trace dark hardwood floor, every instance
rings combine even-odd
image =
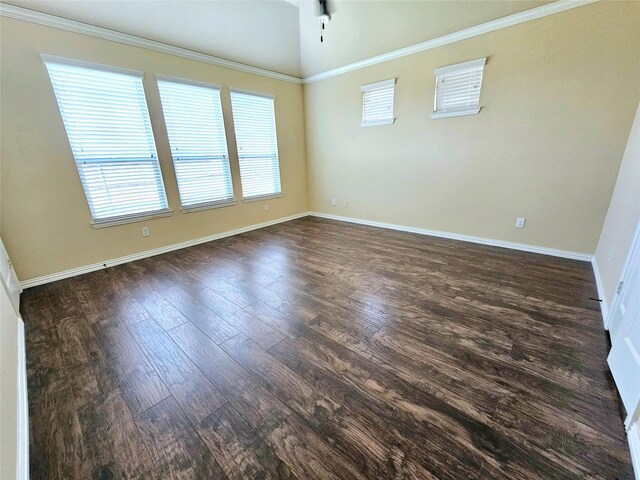
[[[31,474],[33,479],[118,478],[265,479],[629,479],[633,477],[626,440],[606,362],[607,344],[597,303],[591,266],[587,263],[310,218],[306,218],[27,290],[22,298],[26,329],[31,446]]]

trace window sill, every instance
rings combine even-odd
[[[248,203],[257,202],[265,200],[279,198],[283,196],[282,192],[276,194],[272,194],[253,197],[245,198],[242,199],[243,203]]]
[[[174,211],[167,209],[159,211],[132,215],[127,216],[115,217],[108,219],[95,221],[90,224],[95,229],[107,228],[108,227],[138,222],[159,218],[171,216]]]
[[[227,207],[234,206],[238,203],[234,200],[230,201],[216,202],[206,204],[202,204],[184,207],[181,210],[183,214],[192,213],[212,209],[222,208]]]
[[[434,112],[431,117],[434,119],[452,117],[459,116],[474,115],[479,113],[481,109],[479,108],[472,109],[455,111]]]
[[[395,122],[395,118],[390,119],[382,120],[366,122],[361,122],[361,127],[369,127],[376,126],[389,125],[394,123]]]

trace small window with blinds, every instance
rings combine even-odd
[[[396,79],[390,79],[361,87],[363,100],[362,121],[360,126],[364,127],[394,124],[394,96]]]
[[[275,118],[274,101],[273,97],[231,89],[231,98],[235,133],[237,145],[243,196],[244,201],[257,200],[262,198],[281,195],[281,187]]]
[[[142,83],[143,73],[94,65],[43,56],[52,84],[78,171],[96,228],[110,225],[135,221],[155,215],[170,215]]]
[[[438,118],[478,114],[480,110],[480,95],[482,83],[483,71],[487,58],[480,59],[435,69],[436,82],[433,118]]]
[[[231,205],[235,204],[220,95],[220,87],[162,77],[158,76],[158,84],[174,165],[182,207],[185,212]]]

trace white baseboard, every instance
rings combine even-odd
[[[598,298],[601,299],[600,306],[601,313],[605,329],[608,330],[609,318],[609,311],[604,292],[602,282],[595,255],[591,261],[592,266],[596,283],[597,291]]]
[[[211,235],[166,246],[96,263],[43,276],[37,277],[20,282],[22,289],[28,288],[64,279],[99,270],[109,267],[157,255],[223,238],[240,234],[254,230],[308,216],[308,212],[293,215],[232,230],[222,232]]]
[[[24,324],[21,318],[18,322],[18,373],[18,416],[17,420],[18,426],[18,438],[17,467],[16,478],[19,480],[29,480],[29,421],[26,364],[26,352]]]
[[[591,254],[562,250],[526,244],[517,243],[486,238],[426,229],[361,219],[334,215],[316,212],[310,212],[309,215],[317,217],[370,226],[443,238],[463,241],[472,243],[492,246],[547,255],[588,262],[593,259]]]
[[[212,241],[300,218],[307,216],[312,216],[346,222],[419,234],[480,244],[559,257],[583,261],[592,261],[592,254],[568,251],[530,245],[446,232],[386,223],[314,212],[304,212],[293,215],[216,234],[137,253],[43,276],[37,277],[19,282],[23,289],[52,282],[117,265]]]

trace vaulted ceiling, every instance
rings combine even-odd
[[[347,64],[542,5],[550,1],[516,0],[417,1],[395,0],[375,1],[333,0],[334,14],[325,31],[325,41],[320,43],[320,19],[316,16],[318,3],[314,0],[241,0],[235,1],[213,0],[133,0],[119,1],[97,0],[70,1],[66,0],[3,0],[10,4],[130,34],[294,76],[305,77]]]

